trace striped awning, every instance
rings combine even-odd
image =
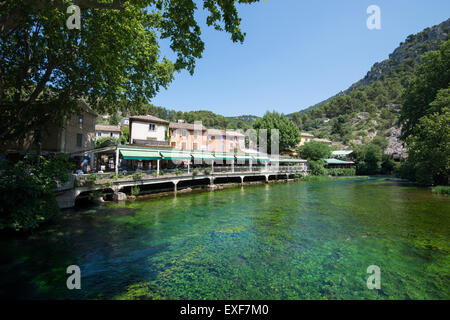
[[[214,155],[216,160],[234,160],[235,158],[234,154],[230,154],[222,153],[224,154],[215,153]]]
[[[193,155],[194,160],[200,160],[207,161],[216,160],[216,157],[210,152],[199,152],[195,153],[191,153],[192,157]]]
[[[263,162],[268,162],[270,161],[269,157],[261,155],[262,156],[258,155],[254,155],[256,156],[252,156],[258,161]]]
[[[159,152],[158,151],[148,150],[128,150],[120,149],[120,152],[125,160],[158,160],[162,158]]]
[[[254,161],[255,159],[250,155],[241,154],[239,155],[235,155],[236,159],[236,160],[241,161]]]
[[[191,156],[190,152],[184,151],[162,151],[161,153],[165,161],[166,160],[191,160]]]

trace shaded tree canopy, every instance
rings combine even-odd
[[[23,137],[46,121],[60,121],[77,110],[76,100],[83,97],[96,112],[106,112],[115,110],[120,99],[137,104],[152,99],[161,87],[166,87],[172,81],[174,72],[184,69],[193,74],[196,60],[201,58],[204,47],[199,26],[194,15],[199,9],[194,0],[21,0],[17,1],[0,1],[0,81],[1,121],[0,140],[14,140]],[[240,19],[237,12],[236,4],[254,3],[260,0],[202,0],[203,7],[209,14],[206,20],[207,25],[230,33],[233,42],[243,42],[245,34],[240,30]],[[81,30],[66,28],[67,15],[66,10],[71,3],[81,6]],[[159,41],[167,38],[177,57],[174,62],[160,56]]]

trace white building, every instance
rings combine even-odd
[[[122,118],[121,121],[120,125],[123,126],[128,126],[129,124],[129,118]]]
[[[168,146],[168,128],[169,122],[151,115],[145,116],[133,116],[129,118],[130,134],[130,144],[142,145],[157,146]]]
[[[107,137],[120,138],[121,134],[121,131],[119,126],[99,125],[95,125],[95,135],[97,139],[100,138]]]

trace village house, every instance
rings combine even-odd
[[[6,156],[19,155],[32,150],[38,151],[43,155],[55,153],[80,153],[94,148],[95,132],[95,126],[97,115],[94,111],[92,111],[84,101],[78,100],[79,111],[74,114],[65,122],[63,126],[60,126],[55,123],[49,123],[46,127],[46,131],[41,133],[40,141],[34,140],[37,138],[32,134],[24,141],[13,145],[7,146],[3,152]]]
[[[120,138],[121,135],[121,131],[119,126],[101,125],[96,125],[95,128],[95,134],[96,138],[112,137],[113,138]]]
[[[308,142],[310,142],[314,137],[315,136],[309,133],[303,132],[301,132],[301,139],[299,143],[298,142],[297,146],[301,146]]]
[[[207,137],[203,134],[208,130],[200,124],[193,124],[185,123],[182,119],[175,123],[171,122],[169,125],[169,131],[170,143],[171,147],[175,149],[188,150],[206,150]],[[202,148],[203,145],[206,148]]]
[[[169,131],[169,122],[167,121],[151,115],[144,116],[132,116],[129,118],[130,130],[130,144],[133,145],[149,146],[160,147],[169,147],[168,137]]]
[[[129,124],[129,118],[122,118],[120,121],[120,126],[128,126]]]
[[[206,150],[213,152],[222,152],[233,153],[236,151],[244,149],[245,145],[245,135],[236,131],[229,130],[209,129],[206,132],[207,139]]]

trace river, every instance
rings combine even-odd
[[[380,178],[360,179],[338,179],[333,181],[280,183],[138,201],[122,204],[111,203],[99,206],[64,211],[54,222],[27,236],[3,236],[0,240],[0,297],[19,299],[450,299],[450,200],[449,196],[433,195],[430,190],[392,179]],[[81,272],[81,290],[68,290],[66,285],[68,265],[79,265]],[[368,290],[366,283],[368,276],[367,267],[377,265],[381,272],[381,290]]]

